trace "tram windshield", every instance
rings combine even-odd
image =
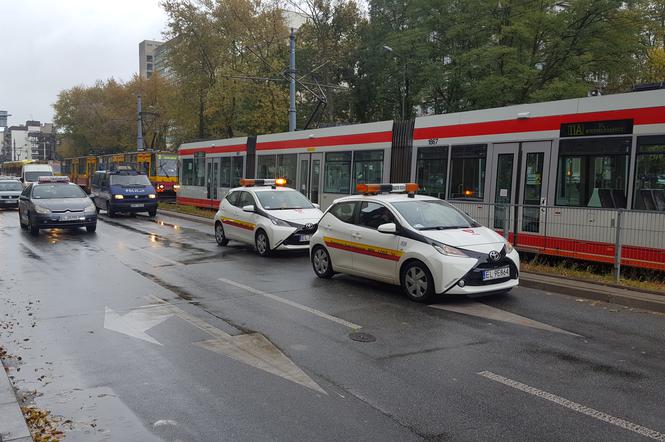
[[[256,194],[262,207],[267,210],[277,210],[300,209],[309,209],[314,208],[313,204],[305,197],[301,193],[294,191],[257,191]]]
[[[443,230],[479,227],[480,225],[449,204],[439,200],[414,200],[410,201],[403,201],[391,203],[395,208],[406,220],[411,226],[418,230]]]
[[[157,175],[167,177],[177,177],[177,158],[174,156],[159,156],[158,158]]]

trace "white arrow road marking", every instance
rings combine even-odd
[[[162,346],[159,342],[145,333],[148,330],[172,316],[176,316],[214,338],[194,343],[199,347],[224,355],[240,362],[278,376],[323,394],[328,394],[322,388],[263,335],[259,333],[255,333],[232,336],[201,319],[186,312],[178,307],[156,297],[151,297],[155,300],[155,304],[141,307],[131,311],[122,317],[107,306],[104,326],[108,329],[147,341]]]
[[[174,314],[158,306],[148,306],[133,310],[126,314],[122,315],[107,307],[105,309],[104,328],[149,342],[161,346],[162,344],[147,334],[145,332],[164,321]]]
[[[529,394],[539,397],[580,413],[633,432],[652,439],[665,442],[665,434],[659,432],[637,424],[615,417],[594,409],[553,394],[546,392],[514,380],[501,376],[489,371],[483,371],[476,374],[511,387]]]
[[[542,330],[570,335],[580,337],[580,335],[561,329],[518,315],[477,302],[472,302],[467,302],[452,304],[434,304],[429,306],[433,308],[468,315],[525,326]]]
[[[342,325],[355,330],[362,328],[362,326],[328,314],[318,310],[272,294],[254,288],[234,281],[223,278],[219,278],[219,281],[245,290],[258,295],[266,297],[275,301],[280,302],[293,307],[307,312],[328,320]]]

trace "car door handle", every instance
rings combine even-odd
[[[362,238],[362,235],[360,233],[356,232],[355,231],[352,235],[353,238],[358,239]]]
[[[332,229],[332,228],[331,224],[327,224],[321,227],[325,230],[329,230],[328,231]]]

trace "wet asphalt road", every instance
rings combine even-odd
[[[281,253],[271,258],[260,258],[248,247],[234,244],[222,249],[215,244],[210,226],[169,217],[100,219],[96,235],[81,231],[43,231],[37,238],[20,229],[16,211],[0,212],[0,343],[11,356],[4,361],[20,398],[55,415],[68,440],[116,440],[121,441],[188,440],[616,440],[665,439],[665,316],[523,288],[504,296],[475,299],[447,299],[432,307],[408,302],[395,287],[341,275],[326,281],[314,277],[306,253]],[[262,335],[267,339],[248,343],[249,356],[233,357],[228,342]],[[359,331],[377,338],[374,342],[353,342],[348,334]],[[282,362],[276,371],[266,367],[266,353]]]

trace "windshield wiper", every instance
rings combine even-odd
[[[420,230],[444,230],[457,229],[466,228],[469,226],[432,226],[428,227],[424,227],[417,229]]]
[[[280,208],[271,208],[266,210],[287,210],[302,209],[306,209],[303,207],[284,207]]]

